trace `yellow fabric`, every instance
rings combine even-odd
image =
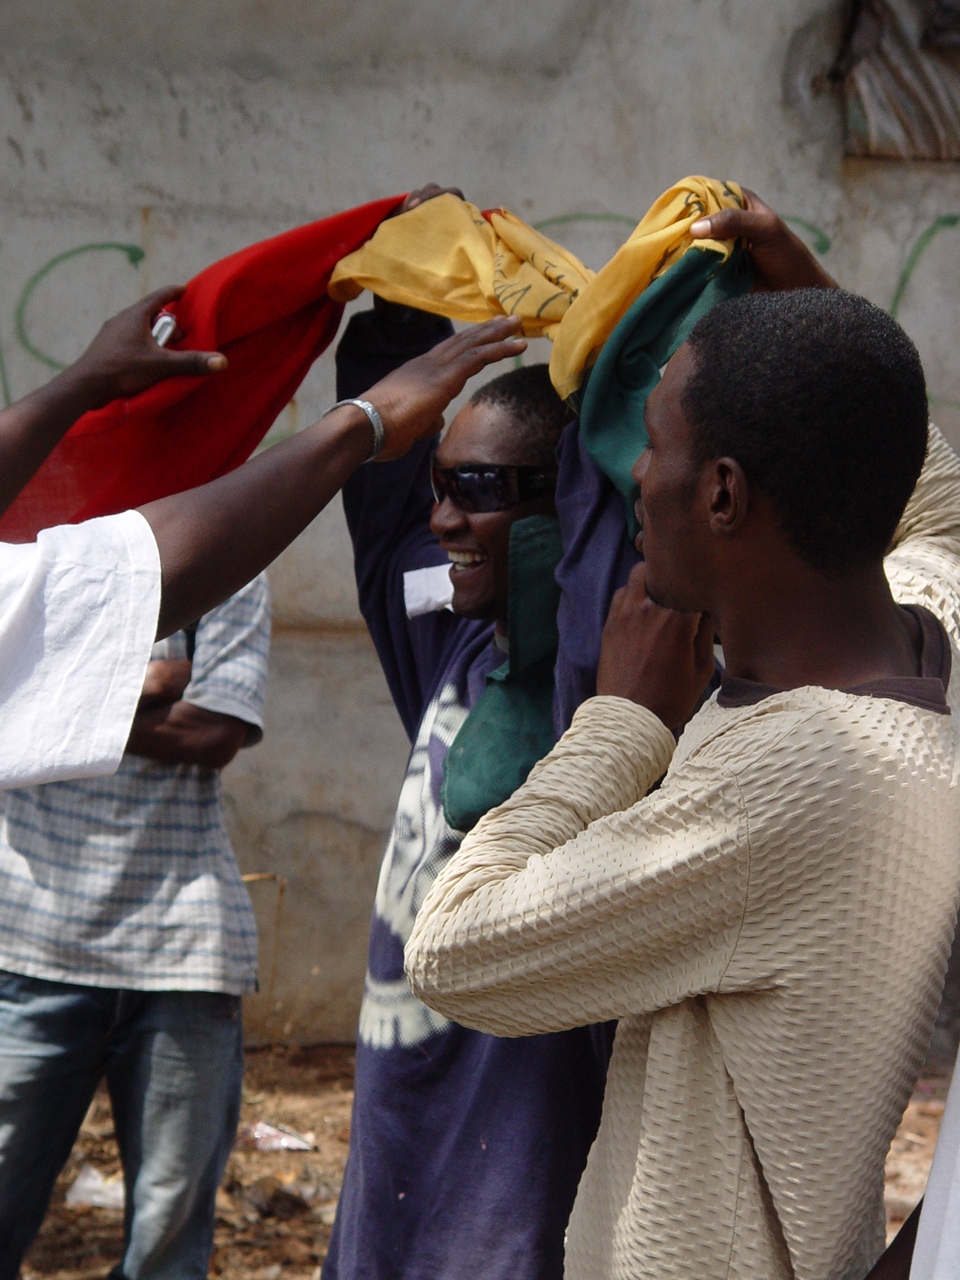
[[[563,399],[576,391],[610,333],[643,289],[694,245],[728,256],[734,242],[692,241],[688,230],[696,219],[744,202],[739,185],[692,175],[660,195],[630,237],[601,271],[595,274],[570,253],[504,209],[493,211],[487,220],[475,206],[446,194],[382,224],[369,242],[339,262],[329,283],[329,297],[342,303],[354,299],[365,288],[386,299],[466,322],[479,322],[503,313],[521,316],[526,337],[548,337],[555,343],[550,364],[552,382]]]

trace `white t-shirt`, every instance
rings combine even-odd
[[[160,601],[161,569],[158,549],[150,525],[137,511],[42,531],[34,544],[0,544],[0,788],[112,773],[119,765],[139,699],[156,631]]]
[[[960,1070],[955,1070],[943,1116],[933,1162],[927,1184],[910,1273],[910,1280],[954,1280],[960,1273]]]

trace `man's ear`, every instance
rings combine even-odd
[[[724,456],[713,463],[709,481],[708,519],[712,531],[719,535],[729,535],[738,531],[746,518],[749,505],[748,483],[742,468],[736,460]]]

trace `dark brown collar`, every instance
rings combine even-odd
[[[951,714],[945,693],[950,681],[952,654],[949,639],[940,621],[922,606],[904,606],[919,622],[921,633],[921,675],[917,677],[896,677],[868,682],[842,691],[849,694],[892,699],[941,714]],[[717,698],[719,705],[730,708],[749,706],[784,691],[764,684],[724,674]]]

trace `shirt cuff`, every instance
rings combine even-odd
[[[603,695],[598,695],[587,700],[578,708],[564,737],[577,740],[596,739],[616,744],[630,759],[635,771],[637,791],[642,795],[666,772],[676,748],[675,736],[652,711],[625,698]]]

